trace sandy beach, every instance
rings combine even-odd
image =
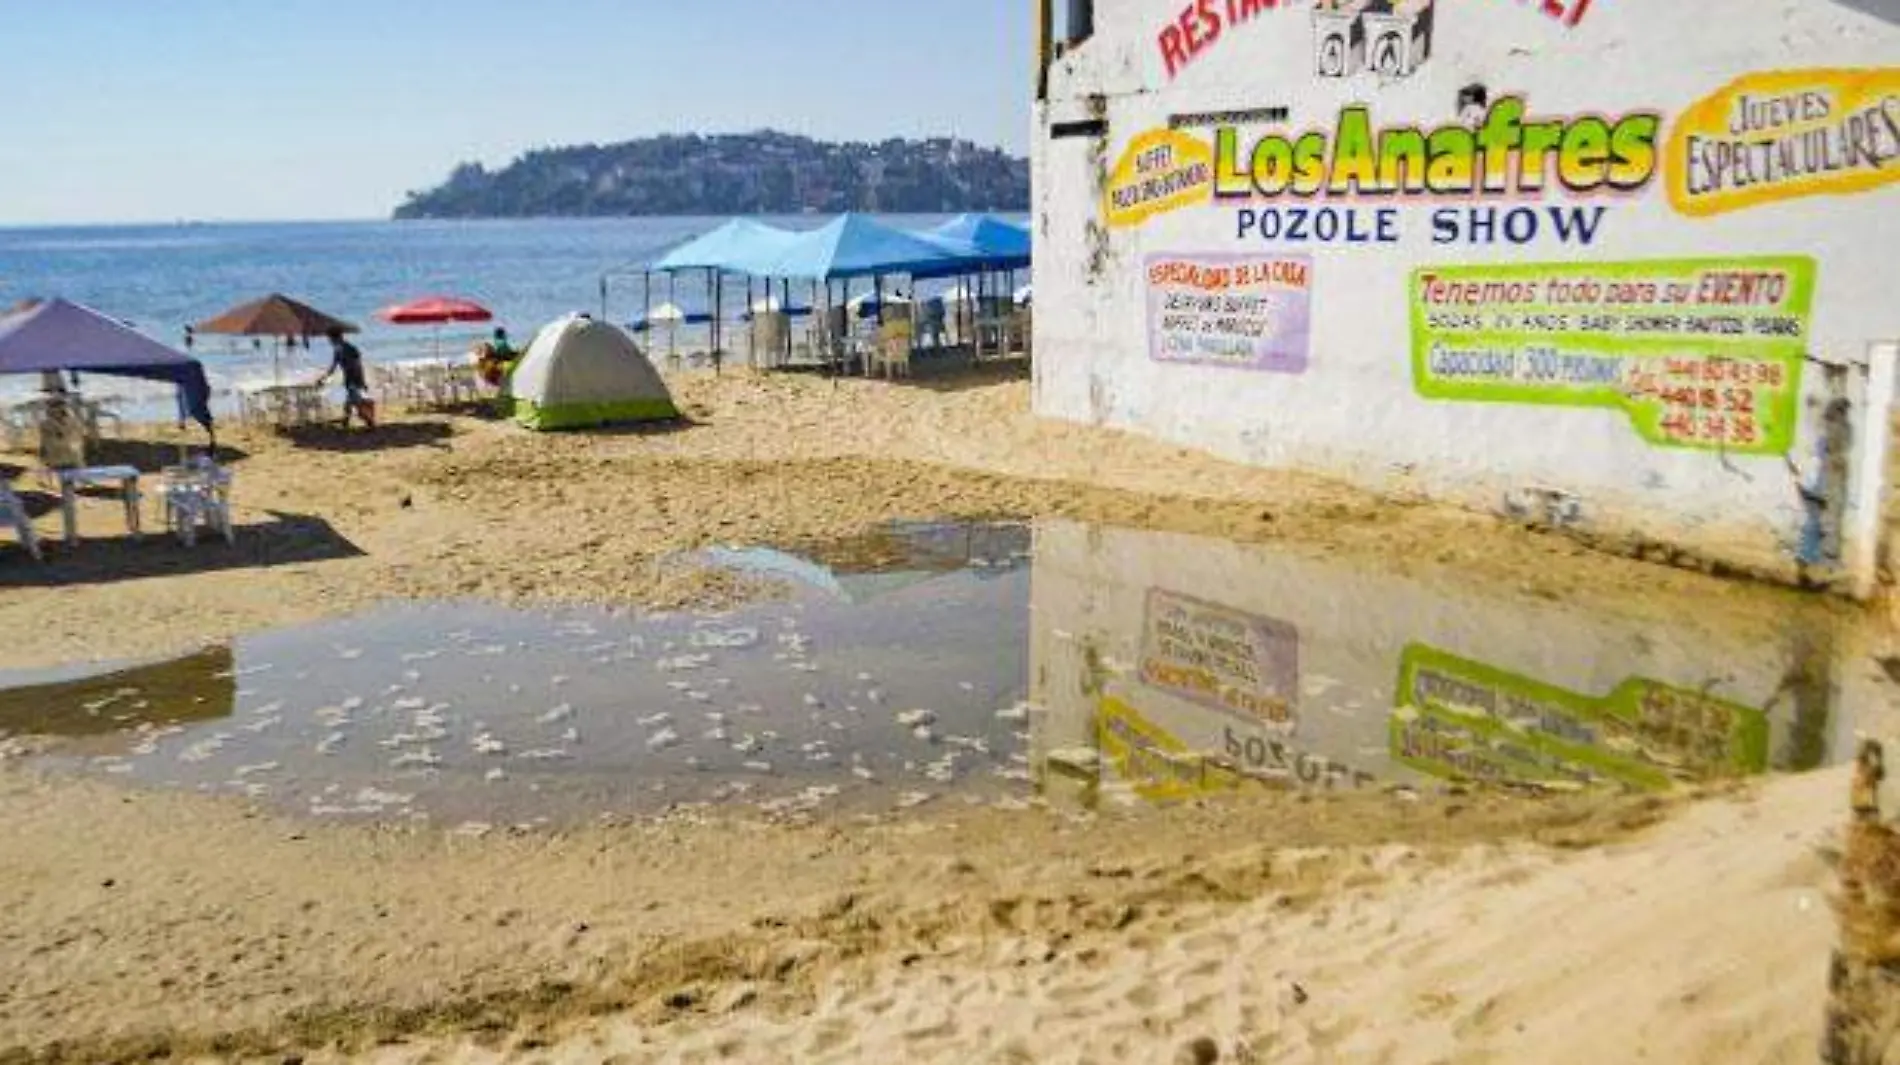
[[[767,820],[700,811],[652,820],[470,838],[423,827],[309,822],[228,799],[124,788],[1,760],[0,1062],[199,1061],[886,1062],[1800,1062],[1814,1060],[1834,932],[1827,855],[1848,808],[1844,771],[1713,786],[1660,797],[1267,793],[1159,807],[1012,810],[944,802],[903,817]],[[620,607],[718,606],[779,593],[771,586],[666,565],[679,552],[717,543],[823,546],[892,519],[1046,518],[1210,536],[1399,573],[1448,568],[1527,597],[1693,627],[1685,602],[1743,632],[1809,616],[1850,626],[1854,669],[1878,672],[1900,648],[1900,615],[1704,573],[1690,560],[1641,544],[1587,546],[1471,513],[1353,490],[1312,476],[1244,469],[1129,436],[1033,420],[1020,374],[997,371],[903,385],[738,373],[675,381],[686,424],[618,433],[536,436],[479,417],[402,416],[373,434],[237,435],[226,441],[237,478],[238,546],[129,543],[109,502],[83,506],[84,546],[35,569],[9,547],[0,552],[0,669],[150,657],[401,598],[584,602]],[[1898,706],[1853,707],[1862,731],[1884,731]],[[154,465],[162,447],[108,443],[124,457]]]

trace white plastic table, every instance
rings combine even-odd
[[[78,539],[76,510],[78,489],[82,487],[117,485],[124,505],[128,530],[136,536],[141,532],[139,470],[129,466],[63,468],[54,472],[60,488],[64,539],[68,546],[76,545]]]

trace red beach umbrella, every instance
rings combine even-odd
[[[474,301],[462,298],[445,296],[429,296],[387,308],[377,313],[380,319],[391,324],[402,325],[436,325],[456,323],[483,323],[493,320],[493,313]]]
[[[437,295],[425,297],[386,308],[377,313],[377,317],[386,322],[397,325],[426,325],[434,327],[432,346],[434,357],[441,358],[440,327],[445,324],[490,322],[494,317],[488,309],[473,301],[463,298]]]

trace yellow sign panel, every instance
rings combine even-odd
[[[1900,179],[1900,68],[1820,69],[1765,72],[1744,76],[1680,115],[1668,146],[1668,190],[1673,207],[1687,216],[1706,217],[1801,197],[1867,192]]]
[[[1154,216],[1209,199],[1213,181],[1213,155],[1210,146],[1182,132],[1163,129],[1143,133],[1130,142],[1108,178],[1105,200],[1105,215],[1111,228],[1138,226]]]

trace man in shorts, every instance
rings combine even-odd
[[[368,397],[367,382],[361,352],[338,331],[333,331],[327,335],[334,352],[334,363],[316,382],[320,385],[326,383],[333,373],[341,372],[346,395],[344,410],[343,428],[348,429],[353,414],[359,415],[366,429],[375,429],[374,405]]]

